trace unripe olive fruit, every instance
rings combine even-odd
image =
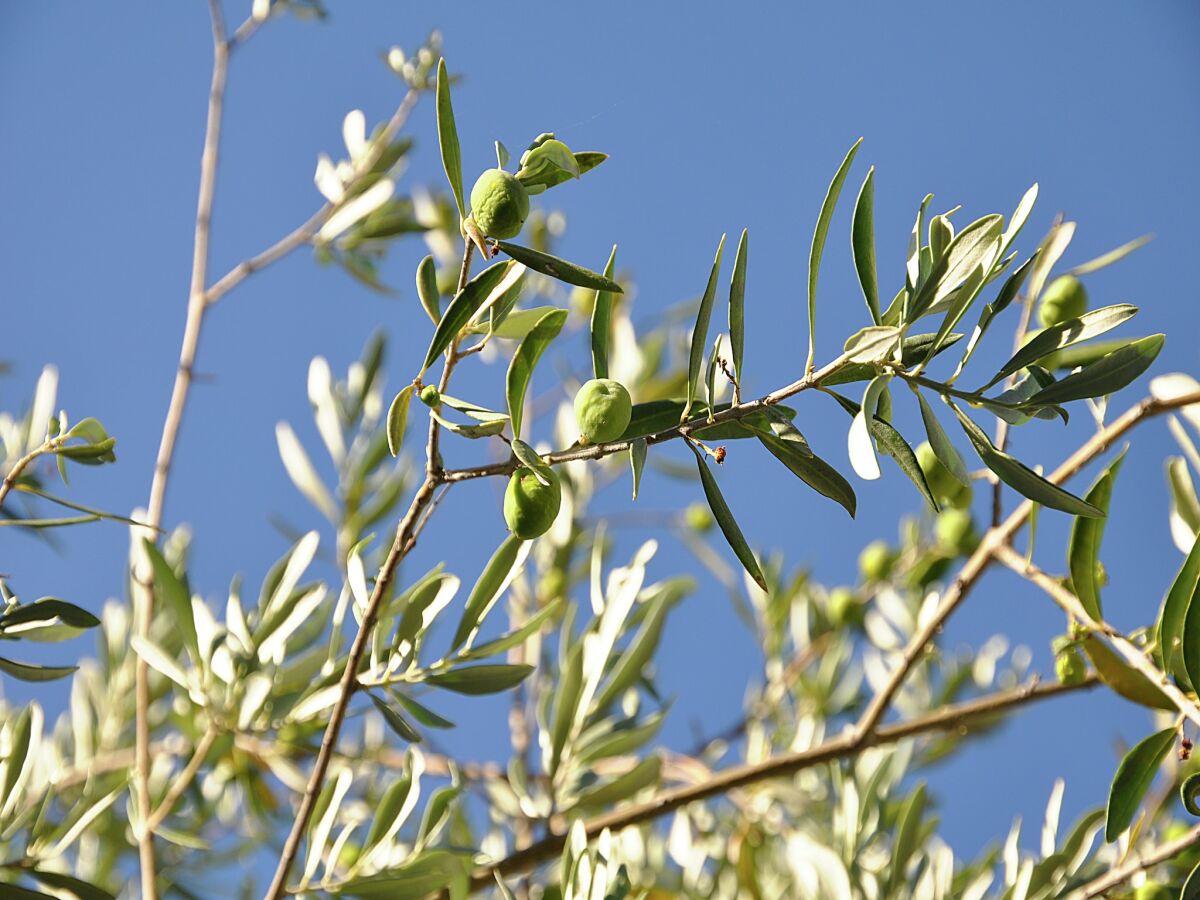
[[[436,387],[432,385],[426,385],[421,391],[419,397],[424,404],[431,408],[436,408],[440,406],[441,401],[440,394]]]
[[[846,587],[838,587],[830,592],[827,609],[831,624],[838,628],[855,627],[862,625],[865,617],[865,609],[863,604],[856,596],[852,590]]]
[[[714,522],[711,512],[705,503],[695,502],[687,507],[684,514],[685,521],[688,527],[698,532],[706,532],[713,526]]]
[[[960,483],[940,460],[931,446],[928,442],[924,442],[916,448],[915,453],[919,464],[925,476],[931,492],[939,502],[952,501],[961,494],[965,486]]]
[[[501,169],[488,169],[481,174],[472,188],[470,196],[471,216],[478,227],[488,237],[503,239],[515,237],[520,231],[529,213],[529,200],[527,190],[515,176]]]
[[[1059,651],[1055,660],[1055,668],[1058,681],[1064,685],[1075,685],[1080,683],[1085,679],[1087,672],[1087,667],[1077,647],[1071,646]]]
[[[530,540],[541,536],[553,525],[561,505],[561,486],[556,473],[547,469],[542,473],[549,481],[549,485],[543,485],[531,469],[521,467],[512,475],[505,494],[503,509],[506,522],[511,532],[521,539]]]
[[[628,426],[631,418],[632,404],[628,391],[618,382],[607,378],[591,380],[582,385],[574,399],[574,413],[583,438],[589,443],[605,443],[620,438]]]
[[[973,550],[975,543],[973,520],[968,510],[952,508],[943,510],[938,516],[935,527],[936,536],[940,547],[956,554],[966,554]]]
[[[1087,311],[1087,292],[1081,281],[1072,275],[1063,275],[1053,281],[1042,294],[1037,317],[1043,326],[1049,327],[1080,316]]]
[[[882,540],[877,540],[867,545],[861,552],[858,559],[859,570],[864,580],[868,582],[882,581],[887,578],[895,561],[895,554],[888,544]]]

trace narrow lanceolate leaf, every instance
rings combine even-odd
[[[1036,201],[1039,190],[1038,184],[1034,183],[1023,196],[1013,214],[1003,235],[1001,250],[1001,257],[1005,254],[1023,228]]]
[[[1107,519],[1080,517],[1073,522],[1068,547],[1068,560],[1072,586],[1084,609],[1095,620],[1102,621],[1099,583],[1097,573],[1099,550]],[[1125,455],[1123,450],[1119,456],[1106,468],[1084,497],[1085,501],[1107,514],[1115,480]]]
[[[878,325],[882,323],[878,290],[873,215],[874,193],[873,180],[875,169],[873,165],[868,172],[858,195],[852,219],[852,254],[861,289],[873,322]]]
[[[969,487],[970,481],[969,474],[963,459],[946,434],[920,390],[912,386],[920,407],[922,419],[930,445],[939,461],[945,466],[959,483]]]
[[[1147,708],[1177,712],[1177,707],[1161,689],[1142,673],[1125,662],[1099,637],[1094,633],[1086,636],[1082,641],[1083,648],[1093,665],[1099,678],[1118,695]]]
[[[788,442],[759,432],[758,437],[765,448],[799,478],[819,493],[838,503],[854,518],[856,510],[856,496],[850,483],[825,461],[811,453],[805,455]]]
[[[711,411],[717,403],[716,392],[716,375],[718,367],[719,356],[724,336],[719,334],[713,345],[705,374],[705,399],[709,412],[710,421],[712,417]]]
[[[482,665],[463,666],[443,672],[432,674],[425,678],[425,683],[466,695],[482,695],[500,692],[514,687],[526,678],[533,670],[533,666],[524,664],[486,664]]]
[[[1200,603],[1196,599],[1196,592],[1194,591],[1189,602],[1184,617],[1181,636],[1182,640],[1181,649],[1184,668],[1193,685],[1200,684]]]
[[[815,354],[816,297],[819,269],[826,239],[833,213],[848,171],[862,142],[860,137],[849,150],[830,184],[820,210],[810,249],[808,276],[808,318],[809,330],[808,353],[806,371],[812,371]]]
[[[177,576],[156,545],[148,540],[143,540],[143,546],[154,572],[155,597],[169,613],[176,633],[180,635],[194,662],[199,665],[201,661],[196,628],[189,589],[185,583]]]
[[[748,243],[748,229],[744,229],[740,238],[736,253],[730,287],[728,316],[730,349],[733,368],[739,387],[743,381],[744,327],[744,312]]]
[[[689,443],[695,456],[705,496],[716,521],[727,541],[751,578],[765,591],[767,588],[766,582],[755,557],[744,537],[720,491],[719,487],[702,454],[695,446]]]
[[[1191,871],[1183,885],[1180,891],[1179,900],[1200,900],[1200,862]]]
[[[440,301],[440,293],[438,289],[436,277],[436,267],[432,256],[428,255],[419,262],[416,274],[416,284],[419,300],[432,322],[436,325],[441,318]]]
[[[1176,641],[1182,637],[1185,617],[1191,606],[1200,606],[1196,601],[1197,588],[1200,583],[1200,536],[1198,536],[1172,584],[1164,601],[1158,625],[1158,642],[1165,669],[1170,672]]]
[[[442,163],[456,202],[460,218],[466,216],[462,175],[461,152],[452,105],[449,81],[444,58],[439,60],[437,75],[436,96],[437,123]]]
[[[538,272],[572,285],[615,293],[623,293],[621,286],[611,278],[546,253],[500,240],[497,244],[499,249],[515,260]]]
[[[1081,399],[1094,398],[1113,393],[1125,387],[1138,377],[1150,366],[1161,350],[1166,336],[1158,334],[1134,341],[1110,353],[1076,373],[1067,376],[1033,395],[1028,401],[1029,405],[1053,405]]]
[[[936,354],[953,329],[963,317],[970,306],[978,296],[984,285],[988,273],[984,262],[969,272],[966,279],[955,293],[949,307],[944,316],[933,343],[933,354]],[[914,372],[918,372],[925,367],[921,365]]]
[[[900,343],[901,362],[905,368],[910,368],[921,363],[930,358],[929,353],[936,335],[932,332],[904,337]],[[860,363],[848,363],[820,381],[823,387],[868,380],[877,374],[876,366]],[[937,352],[943,352],[963,338],[962,334],[950,333]],[[867,332],[883,334],[874,330],[877,326],[871,326],[856,333],[861,335]]]
[[[508,265],[492,265],[473,278],[449,303],[437,326],[421,370],[423,374],[452,343],[507,274]]]
[[[695,401],[697,383],[700,377],[712,309],[715,299],[723,248],[726,236],[723,234],[720,240],[707,284],[700,303],[690,341],[689,364],[686,402],[680,421],[686,420]]]
[[[848,433],[848,449],[850,462],[856,473],[865,480],[877,480],[881,474],[876,453],[871,424],[875,417],[881,395],[891,380],[891,375],[882,375],[872,379],[865,391],[862,403],[859,408],[853,415],[853,420]]]
[[[1069,274],[1079,276],[1089,274],[1112,264],[1116,262],[1150,242],[1154,238],[1154,234],[1146,234],[1114,249],[1098,257],[1077,266],[1069,270]]]
[[[1003,481],[1023,496],[1046,507],[1081,516],[1101,518],[1105,515],[1103,511],[1047,480],[1011,456],[995,448],[985,433],[955,406],[955,412],[972,445],[983,463]]]
[[[84,609],[56,598],[45,597],[28,604],[22,604],[0,615],[0,631],[14,632],[21,626],[31,626],[57,624],[61,623],[75,629],[84,629],[100,626],[100,620]]]
[[[1119,765],[1110,790],[1106,815],[1105,838],[1107,842],[1112,842],[1132,824],[1135,814],[1151,785],[1164,759],[1176,740],[1176,729],[1172,727],[1151,735],[1141,741],[1128,752]]]
[[[410,407],[413,388],[410,384],[397,393],[388,411],[386,423],[386,429],[389,451],[394,458],[399,455],[407,425],[408,412]]]
[[[39,682],[53,680],[69,676],[77,670],[78,666],[67,666],[53,667],[21,662],[0,657],[0,670],[17,679],[29,682]]]
[[[505,591],[519,572],[533,544],[511,535],[503,542],[490,559],[470,593],[450,647],[451,652],[463,646],[476,631],[501,594]]]
[[[421,736],[414,726],[405,719],[402,715],[373,693],[367,691],[368,696],[393,732],[406,741],[418,744],[421,740]]]
[[[1085,341],[1111,330],[1134,316],[1138,311],[1138,307],[1128,304],[1118,304],[1086,313],[1078,318],[1071,319],[1045,329],[1034,337],[1011,357],[981,390],[985,390],[998,382],[1045,357],[1062,349]]]
[[[924,784],[920,784],[903,806],[898,821],[891,862],[887,894],[892,895],[906,878],[907,866],[921,839],[921,828],[926,802],[926,788]]]
[[[998,215],[989,215],[973,222],[956,235],[950,244],[945,255],[934,261],[930,270],[921,286],[911,300],[907,320],[910,324],[914,322],[947,296],[964,281],[977,266],[984,265],[986,271],[994,261],[1002,231],[1002,217]]]
[[[506,376],[506,396],[514,438],[520,437],[525,397],[535,366],[546,348],[560,332],[567,319],[567,310],[556,309],[545,314],[528,334],[523,338],[512,359]]]
[[[870,417],[870,434],[879,450],[893,459],[901,470],[917,488],[922,496],[934,511],[938,511],[939,507],[934,497],[914,452],[902,435],[893,426],[878,415]],[[855,421],[864,420],[863,408],[853,401],[834,392],[829,393]]]
[[[639,492],[640,482],[646,459],[648,447],[645,437],[632,440],[629,450],[633,482],[632,499],[636,501]]]
[[[591,347],[594,377],[598,379],[608,378],[611,331],[611,311],[613,296],[611,291],[598,290],[595,296],[591,319]],[[613,279],[617,247],[614,245],[602,277]]]

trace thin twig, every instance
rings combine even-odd
[[[313,768],[290,831],[285,841],[275,873],[265,896],[266,900],[279,900],[286,892],[287,877],[299,851],[300,844],[326,776],[352,698],[358,686],[359,668],[384,599],[388,595],[399,564],[413,547],[423,512],[433,499],[438,486],[445,483],[438,452],[439,428],[436,418],[430,417],[425,478],[398,527],[392,546],[378,573],[373,589],[363,613],[362,620],[349,652],[339,687],[338,697],[332,709]],[[454,344],[447,351],[438,389],[440,393],[445,392],[456,361]],[[467,241],[458,283],[460,292],[469,277],[473,246]]]
[[[205,303],[211,306],[250,275],[281,259],[300,247],[312,241],[336,208],[333,203],[324,203],[309,219],[262,252],[239,263],[209,287],[205,296]],[[387,147],[406,123],[420,96],[420,90],[409,89],[382,132],[360,164],[360,172],[368,172],[386,151]]]
[[[740,419],[765,409],[801,392],[818,387],[822,380],[829,377],[848,363],[848,357],[844,355],[809,375],[758,399],[735,405],[716,413],[710,418],[705,414],[670,428],[645,436],[646,444],[655,444],[681,437],[688,437],[715,425]],[[598,459],[628,450],[632,441],[621,440],[568,449],[543,456],[547,464],[556,465],[572,461]],[[447,470],[442,475],[448,483],[490,476],[509,475],[520,466],[514,457],[504,462],[470,468]]]
[[[0,484],[0,508],[4,501],[21,476],[25,468],[40,456],[49,450],[49,441],[31,451],[16,461],[12,468]]]
[[[1104,895],[1108,891],[1122,884],[1138,873],[1175,857],[1184,851],[1200,843],[1200,825],[1197,825],[1177,839],[1163,844],[1146,855],[1136,854],[1133,859],[1113,869],[1104,875],[1084,885],[1068,895],[1068,900],[1087,900]]]
[[[204,289],[207,277],[209,243],[229,49],[219,0],[209,0],[213,45],[213,63],[204,142],[202,154],[193,247],[193,256],[184,332],[176,374],[155,463],[145,521],[153,529],[160,529],[171,465],[192,382],[193,370],[206,307]],[[155,853],[152,828],[148,827],[151,814],[149,780],[151,767],[149,710],[150,700],[148,665],[143,657],[138,656],[135,666],[136,756],[135,779],[138,826],[134,829],[138,843],[142,900],[157,900]],[[134,579],[134,590],[141,600],[136,616],[136,633],[143,639],[149,639],[154,597],[151,584],[143,580],[144,572]]]
[[[1014,333],[1013,354],[1017,353],[1024,345],[1036,297],[1027,294],[1023,299],[1019,321]],[[992,502],[991,523],[994,528],[1002,520],[1002,504],[1003,484],[998,478],[993,481],[992,492]],[[994,443],[997,449],[1002,451],[1006,448],[1010,426],[1006,419],[998,417]],[[1004,384],[1005,390],[1010,389],[1015,384],[1016,372],[1007,378]]]
[[[1180,712],[1195,724],[1200,725],[1200,706],[1189,698],[1160,670],[1156,667],[1147,655],[1127,638],[1106,622],[1097,620],[1088,614],[1076,595],[1064,587],[1059,581],[1029,562],[1012,548],[1004,545],[995,552],[996,560],[1044,591],[1066,612],[1087,628],[1104,635],[1125,660],[1160,689],[1175,705]]]
[[[191,757],[148,820],[147,828],[151,832],[156,831],[191,784],[220,733],[215,724],[211,723],[197,743]]]
[[[718,773],[709,780],[667,791],[649,800],[600,815],[585,822],[586,834],[590,840],[606,829],[615,831],[659,818],[691,803],[722,795],[734,789],[773,778],[788,775],[837,759],[856,755],[868,747],[883,745],[929,732],[964,729],[977,718],[991,716],[1011,708],[1091,687],[1098,683],[1094,676],[1077,685],[1031,683],[971,701],[947,707],[909,722],[882,727],[859,743],[851,731],[809,749],[782,754],[760,762],[733,767]],[[472,876],[472,889],[478,890],[494,883],[494,874],[509,875],[528,870],[560,854],[567,834],[559,832],[505,858],[477,869]]]

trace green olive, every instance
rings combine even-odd
[[[938,516],[935,527],[936,536],[939,544],[943,549],[958,555],[964,555],[972,552],[977,542],[972,517],[969,510],[952,508],[943,510]]]
[[[1037,316],[1043,326],[1050,327],[1080,316],[1087,312],[1088,302],[1086,289],[1077,277],[1069,275],[1063,275],[1053,281],[1042,294]]]
[[[896,556],[893,550],[885,541],[877,540],[865,546],[858,558],[858,566],[863,579],[868,582],[878,582],[887,578],[895,562]]]
[[[542,535],[553,525],[561,506],[561,485],[556,474],[547,468],[542,474],[550,481],[549,485],[543,485],[533,471],[527,468],[519,468],[512,476],[506,490],[503,507],[505,520],[511,532],[521,539],[531,540]]]
[[[488,169],[481,174],[472,188],[470,196],[471,216],[478,228],[488,237],[503,239],[515,237],[520,231],[529,213],[529,200],[527,190],[515,176],[501,169]]]
[[[711,512],[706,504],[698,501],[689,505],[684,512],[684,518],[688,527],[695,531],[703,533],[709,530],[713,526],[714,522]]]
[[[865,609],[864,605],[849,587],[838,587],[831,591],[829,595],[827,609],[830,622],[837,628],[856,628],[862,625],[865,617]]]
[[[959,482],[938,457],[929,442],[924,442],[915,449],[916,456],[931,492],[940,505],[962,508],[970,507],[972,492],[970,487]]]
[[[1073,645],[1059,651],[1055,659],[1055,669],[1058,680],[1064,685],[1074,685],[1082,683],[1087,674],[1087,667],[1077,647]]]
[[[434,385],[426,385],[420,392],[419,397],[422,402],[429,407],[435,409],[439,407],[441,403],[440,393]]]
[[[574,399],[574,412],[582,435],[587,443],[606,443],[620,438],[630,423],[632,411],[632,403],[628,391],[619,382],[606,378],[589,380],[579,390]]]

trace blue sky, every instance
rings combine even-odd
[[[854,138],[866,137],[850,185],[876,164],[876,236],[883,284],[896,284],[916,203],[929,191],[940,209],[963,203],[965,217],[1010,209],[1034,180],[1042,196],[1020,246],[1028,251],[1058,210],[1080,223],[1065,263],[1080,262],[1147,231],[1158,239],[1126,262],[1088,278],[1094,304],[1132,302],[1142,306],[1136,333],[1169,332],[1157,371],[1199,370],[1197,295],[1188,271],[1196,237],[1200,9],[1190,2],[830,3],[563,4],[552,12],[489,4],[332,3],[329,23],[274,21],[232,59],[211,268],[218,274],[304,220],[320,201],[310,179],[318,152],[339,153],[342,115],[358,106],[376,121],[393,109],[401,88],[378,61],[388,45],[415,46],[432,27],[442,28],[449,65],[466,76],[454,95],[467,172],[489,165],[494,137],[516,148],[544,129],[613,157],[598,174],[554,196],[571,221],[560,252],[597,267],[614,240],[638,281],[642,315],[698,294],[720,233],[751,229],[747,332],[751,394],[788,383],[804,365],[803,279],[811,228],[831,173]],[[0,405],[23,404],[44,362],[61,369],[61,406],[100,418],[119,439],[119,465],[74,478],[72,496],[122,511],[143,503],[182,326],[211,50],[203,2],[90,4],[5,1],[0,6],[0,261],[4,357],[15,371],[0,382]],[[393,362],[422,354],[428,334],[411,292],[398,301],[373,295],[301,251],[229,296],[210,317],[198,368],[214,377],[193,394],[166,514],[195,530],[193,583],[215,598],[237,571],[254,583],[286,546],[268,517],[312,521],[277,461],[273,424],[286,418],[311,437],[304,379],[310,357],[322,353],[341,371],[377,326],[389,332]],[[1146,715],[1099,693],[1032,711],[936,774],[946,836],[966,850],[1003,834],[1016,814],[1037,822],[1054,778],[1069,774],[1066,812],[1104,802],[1117,745],[1146,733]],[[722,476],[753,545],[778,548],[831,584],[852,579],[857,548],[874,537],[894,537],[896,517],[917,507],[914,493],[893,468],[877,484],[860,484],[857,521],[775,472],[727,466]],[[1161,422],[1143,430],[1121,476],[1106,544],[1109,615],[1125,628],[1149,622],[1179,560],[1168,538],[1162,460],[1174,447]],[[705,587],[672,621],[661,662],[663,685],[677,696],[665,740],[685,747],[697,722],[718,726],[736,715],[756,658],[719,588]],[[94,610],[120,590],[127,537],[120,527],[94,526],[67,534],[61,554],[8,530],[0,531],[0,566],[21,593],[62,595]],[[993,575],[949,625],[947,643],[977,644],[995,631],[1032,646],[1043,669],[1062,615],[1015,579]],[[468,514],[496,494],[480,484],[453,493],[422,546],[420,566],[444,557],[468,577],[501,538],[501,518]],[[827,358],[865,318],[848,251],[848,210],[835,218],[821,276],[819,350]],[[1087,433],[1084,413],[1067,428],[1042,423],[1019,432],[1022,457],[1052,464]],[[804,403],[805,431],[832,459],[844,461],[844,417],[825,403]],[[412,119],[419,146],[407,177],[412,184],[441,178],[428,103]],[[1066,519],[1044,516],[1040,541],[1047,566],[1060,569]],[[391,255],[384,278],[407,288],[422,248],[414,241]],[[501,713],[479,715],[466,735],[492,741],[504,725]],[[668,509],[680,492],[666,485],[643,492],[646,508]],[[689,563],[667,546],[653,574],[667,576]],[[249,11],[241,1],[225,5],[233,22]]]

